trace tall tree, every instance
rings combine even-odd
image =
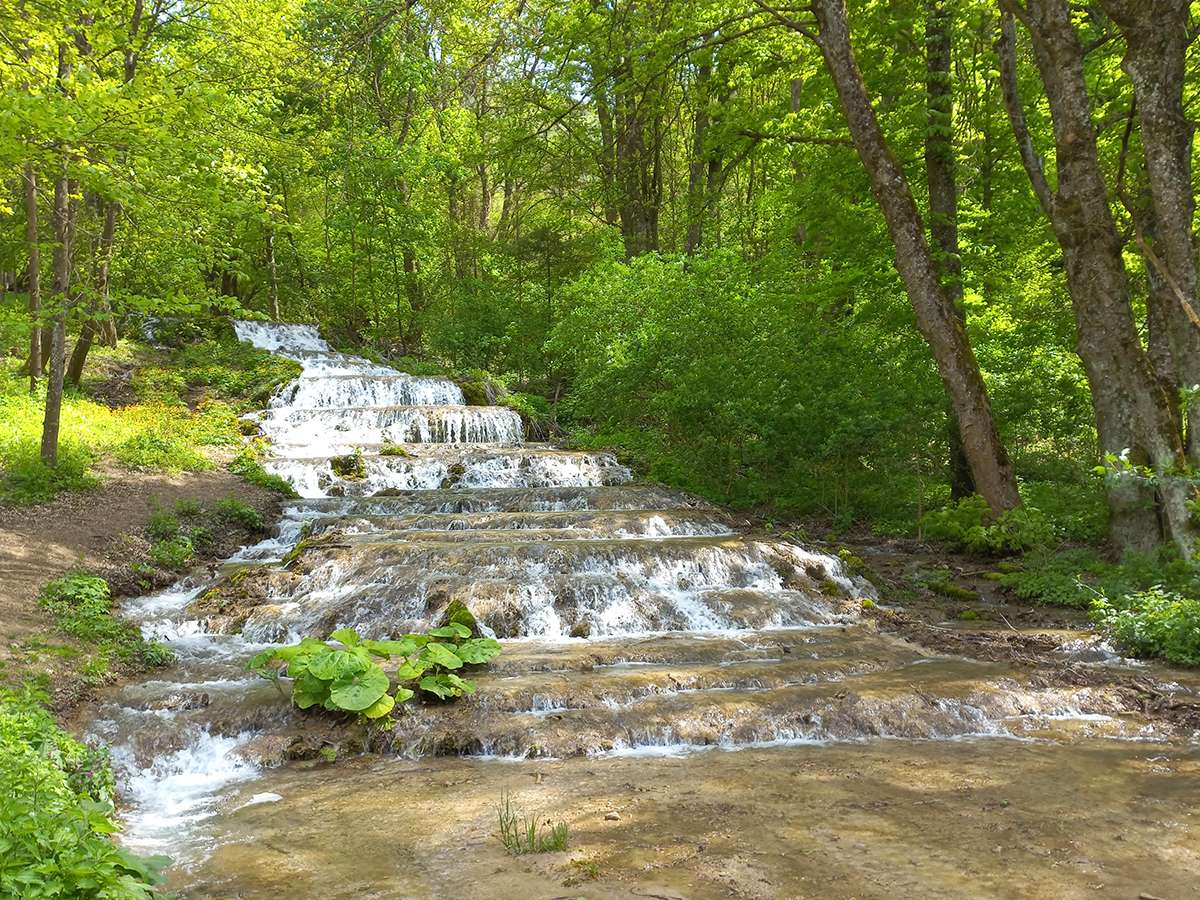
[[[1186,557],[1193,552],[1193,536],[1187,504],[1190,493],[1182,440],[1173,401],[1157,376],[1139,336],[1123,254],[1123,244],[1109,202],[1108,186],[1101,166],[1084,69],[1084,50],[1068,0],[1002,0],[1005,10],[1001,46],[1005,98],[1020,153],[1033,189],[1056,234],[1062,252],[1076,321],[1078,351],[1087,373],[1101,446],[1110,461],[1108,498],[1112,539],[1122,549],[1150,550],[1167,536]],[[1016,38],[1013,15],[1025,25],[1050,112],[1055,153],[1055,183],[1052,188],[1035,147],[1017,89]]]
[[[1021,504],[1014,472],[994,421],[988,392],[961,318],[942,281],[940,271],[926,237],[924,224],[909,184],[884,135],[854,55],[844,0],[816,0],[813,5],[817,23],[816,33],[800,23],[784,18],[785,23],[814,41],[819,48],[835,86],[857,152],[871,180],[872,189],[884,215],[895,250],[895,261],[921,332],[932,351],[963,438],[963,445],[978,491],[995,513],[1013,509]]]

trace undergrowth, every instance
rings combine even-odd
[[[44,897],[150,898],[163,880],[159,872],[170,862],[165,857],[139,858],[118,847],[110,837],[118,830],[113,802],[114,781],[107,750],[81,743],[59,728],[45,706],[45,695],[28,687],[21,691],[0,691],[0,897]]]

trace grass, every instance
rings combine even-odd
[[[63,491],[89,490],[98,484],[93,468],[104,459],[129,469],[160,472],[202,471],[214,467],[204,448],[240,446],[243,439],[239,413],[264,406],[272,391],[300,371],[296,363],[240,343],[228,336],[203,340],[170,352],[124,341],[117,349],[97,348],[83,391],[67,390],[63,402],[58,465],[48,468],[39,457],[45,395],[29,396],[26,380],[16,374],[19,361],[8,359],[0,367],[0,505],[21,506],[45,502]],[[256,456],[234,471],[253,483],[286,493],[257,463]],[[132,397],[122,396],[120,406],[99,401],[113,385],[125,383],[114,376],[131,370]]]
[[[502,794],[498,810],[499,831],[498,836],[506,851],[511,855],[565,851],[569,842],[569,830],[567,824],[561,821],[553,824],[548,820],[539,825],[538,818],[523,816],[513,805],[510,794]]]

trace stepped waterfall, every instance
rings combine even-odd
[[[148,636],[166,641],[177,652],[176,666],[104,698],[88,728],[114,746],[126,804],[124,842],[136,851],[168,853],[194,896],[276,896],[293,877],[300,896],[510,896],[516,882],[490,894],[433,848],[418,849],[404,866],[372,857],[356,882],[338,860],[375,853],[386,839],[359,833],[363,817],[383,816],[384,797],[430,814],[436,799],[558,779],[565,793],[598,778],[611,793],[660,790],[645,773],[674,771],[679,792],[695,792],[723,772],[721,784],[742,785],[793,765],[783,753],[824,753],[828,765],[875,738],[895,738],[896,765],[927,763],[921,742],[939,738],[950,755],[968,739],[1007,750],[1023,740],[1057,740],[1084,721],[1096,733],[1124,728],[1104,693],[1040,686],[996,665],[943,657],[885,635],[861,620],[862,598],[881,599],[837,557],[779,537],[741,531],[724,511],[676,490],[635,481],[613,455],[526,442],[519,415],[503,406],[467,406],[460,388],[449,379],[411,376],[331,349],[311,326],[241,322],[239,338],[300,362],[304,371],[258,417],[271,454],[264,466],[293,484],[300,499],[286,502],[276,534],[221,565],[126,607]],[[257,649],[349,626],[380,639],[432,626],[451,601],[463,601],[505,650],[477,679],[478,693],[451,704],[410,704],[385,740],[386,752],[324,764],[320,758],[284,765],[302,718],[275,685],[247,673],[244,663]],[[300,820],[309,801],[331,816],[338,858],[318,861],[323,840]],[[439,806],[466,848],[485,841]],[[707,896],[704,889],[676,884],[662,896]],[[314,845],[302,852],[289,842],[289,827]]]

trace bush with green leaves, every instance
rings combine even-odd
[[[227,522],[237,525],[250,531],[259,532],[263,531],[266,525],[262,515],[256,508],[235,498],[227,498],[217,502],[214,509],[217,516]]]
[[[1092,602],[1091,617],[1100,630],[1125,652],[1141,657],[1158,657],[1181,665],[1200,666],[1200,601],[1157,586],[1148,590],[1129,593],[1114,598],[1100,597]]]
[[[162,569],[181,570],[191,561],[195,552],[195,547],[192,539],[188,536],[180,534],[168,539],[156,542],[150,549],[150,557],[153,563]]]
[[[363,640],[354,629],[346,628],[333,632],[326,641],[308,637],[294,645],[264,650],[251,659],[248,668],[270,679],[285,675],[292,680],[292,701],[301,709],[320,707],[330,711],[351,713],[368,720],[379,719],[391,713],[396,706],[413,698],[418,692],[445,700],[473,693],[476,685],[458,673],[465,668],[485,664],[501,652],[500,644],[493,638],[473,636],[472,628],[460,621],[453,620],[424,634],[409,634],[394,640]],[[400,661],[390,678],[383,664],[396,660]]]
[[[45,697],[27,690],[20,693],[0,691],[0,897],[41,897],[150,898],[162,880],[160,872],[169,862],[165,857],[141,859],[116,846],[110,836],[118,831],[113,804],[113,778],[106,751],[83,744],[61,730],[44,706]]]
[[[1051,544],[1055,539],[1054,528],[1045,516],[1035,508],[1025,506],[994,516],[983,497],[972,495],[942,509],[927,513],[920,522],[926,536],[947,541],[971,552],[998,555],[1022,552]]]

